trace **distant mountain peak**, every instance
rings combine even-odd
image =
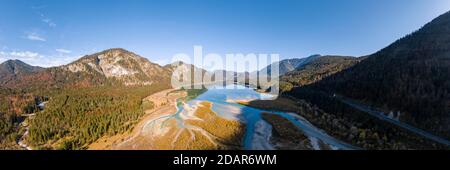
[[[294,58],[282,60],[278,62],[273,63],[269,65],[263,69],[259,71],[261,75],[262,74],[271,74],[271,65],[274,64],[279,64],[279,74],[282,75],[283,75],[300,67],[306,64],[307,64],[317,58],[321,57],[321,55],[316,54],[305,58]]]
[[[9,74],[13,74],[28,73],[38,71],[43,69],[41,67],[33,66],[30,65],[20,60],[16,59],[10,59],[12,60],[8,60],[0,64],[0,74],[4,75]]]
[[[103,51],[112,51],[115,52],[113,51],[118,52],[124,52],[133,53],[123,48],[111,48]]]
[[[1,64],[14,65],[14,64],[21,65],[29,65],[24,62],[20,60],[16,59],[10,59],[6,61]]]
[[[156,64],[151,62],[147,59],[127,50],[120,48],[112,48],[91,55],[87,55],[81,58],[76,61],[61,67],[65,70],[74,73],[86,73],[84,74],[99,76],[107,78],[113,78],[119,80],[123,82],[127,85],[132,85],[139,84],[144,85],[151,84],[156,81],[153,77],[162,77],[167,74],[165,69],[160,66]]]

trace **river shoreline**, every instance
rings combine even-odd
[[[20,124],[21,128],[25,128],[25,132],[24,133],[19,139],[17,142],[18,145],[22,148],[26,150],[33,150],[31,146],[30,146],[25,143],[25,140],[29,133],[29,126],[26,124],[25,126],[24,124],[27,119],[29,119],[29,117],[23,122]]]
[[[143,101],[149,101],[153,103],[153,108],[145,111],[145,115],[141,119],[134,127],[131,131],[122,134],[118,134],[113,136],[104,136],[88,146],[88,150],[104,150],[141,149],[135,146],[138,145],[125,145],[125,143],[134,139],[137,139],[142,132],[145,126],[146,122],[150,121],[156,117],[164,114],[168,115],[173,114],[177,112],[177,99],[183,98],[187,96],[186,92],[182,91],[178,91],[174,89],[169,89],[151,95],[143,99]]]
[[[321,130],[315,127],[303,118],[289,113],[291,112],[273,112],[266,109],[258,109],[258,107],[249,107],[248,104],[266,97],[250,89],[216,89],[212,88],[194,97],[189,101],[181,101],[187,96],[187,91],[183,90],[167,90],[154,94],[143,100],[155,103],[155,107],[151,110],[147,110],[145,115],[133,129],[132,131],[110,137],[104,137],[89,146],[89,149],[98,150],[144,150],[167,149],[228,149],[262,150],[285,149],[291,148],[304,149],[356,149],[356,148],[331,137]],[[284,143],[292,142],[286,147],[276,147],[274,131],[281,131],[278,123],[266,119],[274,116],[284,120],[284,125],[291,124],[291,131],[304,136],[297,139],[284,140]],[[240,128],[235,129],[229,127],[230,123],[238,120],[243,126],[245,131],[238,140],[243,142],[241,147],[227,147],[226,144],[238,145],[236,137],[241,135],[235,136]],[[272,115],[263,117],[262,113],[271,113]],[[300,144],[296,141],[301,141]]]

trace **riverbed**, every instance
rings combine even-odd
[[[345,150],[360,149],[351,145],[336,139],[310,123],[302,117],[294,113],[280,112],[276,112],[258,109],[239,104],[235,101],[269,100],[277,97],[272,95],[257,92],[253,89],[239,85],[230,85],[225,87],[219,86],[210,86],[206,92],[185,104],[178,104],[178,111],[174,116],[185,115],[179,113],[190,112],[188,109],[196,108],[197,104],[203,101],[207,101],[212,103],[212,110],[223,118],[227,119],[238,120],[246,124],[245,134],[243,141],[244,149],[249,150],[270,150],[275,148],[270,143],[272,129],[271,125],[264,121],[261,116],[261,113],[266,112],[279,115],[290,121],[294,124],[307,136],[311,139],[311,143],[313,143],[313,149],[321,149],[315,145],[319,140],[333,149]]]

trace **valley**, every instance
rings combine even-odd
[[[146,111],[146,115],[135,127],[132,132],[100,139],[89,147],[89,149],[136,150],[173,150],[200,149],[204,150],[219,149],[245,149],[249,150],[282,149],[318,150],[323,149],[358,149],[358,148],[341,142],[329,136],[302,118],[294,114],[278,112],[273,113],[249,107],[236,103],[235,101],[263,99],[262,95],[242,86],[238,86],[234,89],[229,87],[223,89],[219,86],[214,86],[188,101],[182,100],[187,96],[185,91],[175,90],[168,90],[152,95],[143,100],[157,99],[159,101],[168,101],[159,107],[158,105],[153,109]],[[273,136],[277,136],[282,128],[277,122],[272,122],[272,116],[284,121],[289,126],[290,132],[304,137],[299,138],[288,135],[282,135],[274,139]]]
[[[157,64],[144,57],[122,48],[113,48],[86,55],[67,64],[48,68],[33,66],[19,60],[7,60],[0,64],[0,149],[11,150],[167,150],[367,150],[448,150],[450,134],[450,11],[433,20],[418,30],[396,41],[375,53],[361,57],[329,55],[314,55],[304,58],[291,58],[272,63],[262,69],[250,72],[239,72],[220,70],[207,70],[195,65],[179,61],[164,65]],[[275,96],[263,88],[271,83],[250,83],[257,76],[266,76],[275,71],[279,71],[279,95]],[[203,80],[198,84],[189,83],[174,87],[171,80],[194,80],[193,71],[212,79]],[[203,87],[199,89],[189,89],[194,85]],[[273,65],[279,66],[279,70],[271,70]],[[220,80],[218,74],[226,74]]]

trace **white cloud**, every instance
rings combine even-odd
[[[56,49],[57,52],[68,54],[72,52],[70,50],[62,49]]]
[[[46,23],[51,27],[56,27],[56,25],[53,21],[52,23],[52,20],[48,18],[45,18],[41,20]]]
[[[39,56],[39,54],[37,53],[32,52],[28,51],[18,51],[20,52],[12,51],[14,52],[10,52],[9,55],[16,57],[27,58],[34,58]]]
[[[4,62],[4,61],[12,59],[12,60],[17,59],[34,66],[49,67],[58,66],[62,65],[67,64],[81,57],[82,56],[68,56],[64,55],[60,56],[53,56],[43,55],[35,52],[27,51],[0,51],[0,62]]]
[[[40,60],[43,56],[38,54],[38,53],[27,51],[14,51],[8,52],[4,51],[0,51],[0,61],[4,61],[12,59],[16,59],[33,64],[37,62],[35,61],[40,61]]]
[[[46,40],[46,39],[38,34],[39,33],[33,32],[29,32],[31,33],[27,33],[26,37],[24,38],[26,38],[33,41],[41,41],[45,42]]]
[[[42,9],[47,7],[47,5],[43,4],[42,5],[38,5],[30,7],[33,9]]]
[[[47,24],[48,24],[49,27],[56,27],[56,25],[52,20],[42,13],[37,13],[40,15],[41,19],[41,21]]]

